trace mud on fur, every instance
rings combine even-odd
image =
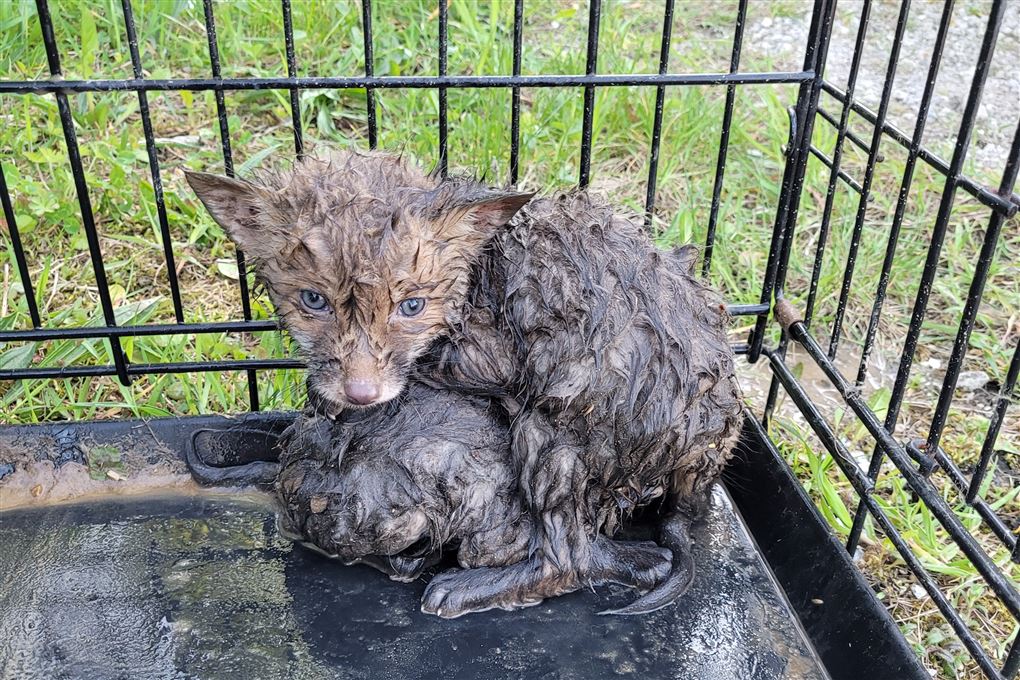
[[[335,420],[313,413],[303,414],[283,433],[277,446],[283,453],[278,464],[262,462],[222,468],[205,465],[196,446],[188,452],[197,477],[206,484],[273,485],[282,509],[280,532],[346,564],[360,563],[375,567],[396,581],[413,581],[438,562],[444,550],[453,551],[461,568],[503,567],[525,560],[532,531],[531,519],[522,507],[510,458],[509,428],[499,408],[484,398],[462,395],[412,382],[400,398],[373,409],[344,412]],[[648,591],[670,576],[670,552],[651,543],[622,543],[601,535],[595,540],[596,567],[588,577],[591,586],[612,582]]]
[[[658,251],[636,219],[618,214],[591,194],[574,192],[543,198],[495,189],[466,178],[440,179],[393,155],[347,151],[319,160],[310,158],[285,171],[266,172],[253,183],[193,173],[187,178],[209,210],[236,243],[257,260],[256,271],[309,364],[310,398],[326,416],[393,399],[410,380],[497,400],[510,425],[511,461],[519,474],[519,496],[533,524],[526,558],[513,565],[443,573],[429,583],[422,609],[448,617],[491,608],[517,609],[581,587],[599,567],[596,536],[611,533],[635,508],[663,495],[674,512],[664,525],[682,531],[699,512],[729,455],[741,411],[721,299],[693,276],[694,248]],[[685,589],[690,553],[680,540],[671,581],[663,586],[672,597]],[[652,592],[621,613],[647,611],[664,605]]]

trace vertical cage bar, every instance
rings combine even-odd
[[[579,187],[586,188],[590,181],[591,148],[593,133],[593,117],[595,102],[595,86],[586,84],[584,91],[584,103],[579,180]],[[586,68],[586,75],[595,75],[597,68],[599,28],[601,12],[601,0],[590,0],[587,47]]]
[[[793,191],[795,173],[806,170],[806,165],[801,167],[800,163],[801,153],[806,153],[799,143],[802,137],[798,134],[798,121],[800,117],[791,108],[788,112],[789,120],[789,132],[786,150],[786,160],[781,188],[781,195],[777,211],[773,233],[773,244],[770,250],[769,271],[775,270],[775,282],[779,283],[775,290],[777,302],[781,298],[782,292],[781,275],[785,276],[786,245],[792,238],[793,224],[790,220],[790,210],[797,197],[788,194]],[[768,392],[762,418],[762,427],[768,427],[778,395],[780,385],[779,376],[773,373]],[[761,314],[758,318],[752,338],[753,351],[761,351],[762,335],[766,316]],[[775,356],[785,358],[788,340],[785,329],[782,329],[780,339]],[[762,297],[766,297],[764,289]]]
[[[7,178],[3,172],[3,163],[0,163],[0,201],[3,205],[3,216],[7,223],[7,229],[10,233],[10,246],[14,253],[14,260],[17,264],[17,273],[21,280],[21,286],[24,291],[24,300],[29,306],[29,316],[32,320],[32,328],[42,328],[43,323],[39,316],[39,305],[36,301],[36,292],[32,284],[32,274],[29,270],[29,261],[24,259],[24,248],[21,244],[21,235],[17,229],[17,222],[14,217],[14,207],[10,201],[10,195],[7,190]]]
[[[896,24],[886,72],[867,160],[861,191],[858,200],[858,206],[848,251],[836,312],[833,322],[828,353],[829,359],[835,359],[841,334],[843,320],[848,302],[859,248],[864,226],[870,193],[883,136],[884,125],[895,79],[899,56],[910,9],[910,0],[902,0]],[[851,101],[848,95],[847,102]]]
[[[510,185],[517,185],[519,178],[520,128],[520,112],[521,90],[520,86],[514,86],[512,90],[511,105],[511,148],[509,181]],[[512,73],[514,77],[521,75],[523,16],[524,0],[515,0],[513,27]]]
[[[710,272],[722,190],[727,159],[729,138],[735,101],[736,88],[735,84],[728,84],[727,89],[721,135],[718,153],[715,179],[704,253],[702,276],[707,278]],[[739,68],[740,57],[747,6],[747,0],[740,0],[734,34],[729,73],[736,73]]]
[[[176,323],[184,323],[184,317],[171,235],[169,227],[156,144],[149,108],[147,94],[144,90],[139,90],[137,94],[155,200],[158,220],[163,245],[163,249]],[[122,9],[128,41],[134,77],[141,80],[144,76],[140,56],[131,0],[122,0]]]
[[[835,8],[835,0],[815,0],[804,58],[804,70],[814,72],[814,77],[800,85],[795,112],[791,119],[791,134],[780,194],[762,289],[759,301],[771,309],[774,291],[779,296],[784,285],[785,269],[796,223],[815,117],[824,80],[824,71]],[[755,363],[761,355],[768,313],[757,315],[755,326],[749,337],[748,362]],[[766,404],[764,420],[767,421],[775,397]],[[774,375],[770,394],[779,388]]]
[[[441,86],[438,93],[439,103],[439,165],[440,175],[445,178],[448,172],[448,111],[447,90],[446,86]],[[448,59],[447,49],[448,45],[448,0],[439,0],[439,73],[441,77],[447,75]]]
[[[905,214],[914,171],[919,154],[929,110],[937,79],[955,2],[955,0],[946,0],[943,9],[923,92],[919,106],[913,135],[909,147],[893,219],[889,233],[878,285],[867,329],[855,385],[862,386],[866,377],[869,357],[875,340],[898,244],[899,236]]]
[[[941,198],[926,259],[919,284],[883,428],[890,434],[894,434],[917,346],[941,252],[960,175],[965,159],[998,34],[1005,10],[1005,0],[994,0],[989,16],[980,51]],[[851,551],[856,547],[866,516],[866,507],[862,505],[858,509],[847,544]],[[881,446],[876,445],[869,466],[869,478],[877,479],[884,458]]]
[[[783,299],[786,273],[790,258],[807,164],[812,147],[813,126],[819,109],[818,103],[824,84],[824,72],[836,5],[835,0],[816,0],[808,35],[809,39],[805,50],[804,69],[814,71],[813,81],[801,85],[796,107],[790,114],[790,135],[787,148],[787,160],[782,183],[782,191],[776,215],[768,267],[761,300],[770,301],[774,291],[776,301]],[[762,417],[763,426],[768,427],[778,396],[780,385],[779,375],[773,373]],[[759,315],[750,339],[751,349],[750,354],[755,361],[761,352],[767,315]],[[783,328],[774,356],[784,359],[789,339],[787,331]]]
[[[1008,680],[1011,680],[1020,674],[1020,633],[1018,633],[1012,642],[1001,672],[1001,675]]]
[[[225,174],[229,177],[235,177],[231,148],[229,124],[226,110],[224,92],[221,86],[214,89]],[[203,0],[204,16],[212,74],[214,79],[222,79],[212,0]],[[243,319],[248,322],[252,318],[246,267],[243,252],[238,248],[235,250],[241,299]],[[259,410],[259,400],[256,371],[248,369],[247,374],[250,408],[254,411]]]
[[[74,121],[66,93],[58,91],[55,95],[68,154],[69,161],[87,240],[91,262],[96,282],[105,323],[109,328],[117,325],[102,255],[98,232],[96,227],[81,157],[74,127]],[[47,0],[35,0],[50,73],[54,79],[60,79],[62,74],[57,47]],[[126,386],[131,384],[126,361],[119,338],[115,336],[107,336],[110,349],[120,383]]]
[[[775,276],[776,300],[783,297],[786,272],[788,267],[807,167],[812,147],[811,143],[820,95],[824,87],[824,72],[835,13],[836,0],[830,0],[827,6],[824,1],[817,1],[810,31],[818,31],[819,35],[809,42],[805,55],[804,69],[815,71],[815,80],[802,85],[791,127],[796,123],[797,133],[791,137],[790,144],[796,146],[796,152],[791,161],[796,165],[787,206],[782,200],[777,211],[777,223],[783,226],[780,235],[781,255],[779,259]],[[803,96],[803,92],[810,92],[809,96]],[[784,350],[779,353],[784,356]]]
[[[1005,219],[1003,214],[997,211],[992,214],[984,234],[982,246],[968,292],[967,298],[953,346],[928,435],[926,451],[931,452],[937,451],[959,377],[967,352],[971,335],[1001,231]],[[1018,123],[999,188],[999,195],[1008,196],[1016,182],[1020,163],[1020,123]]]
[[[291,4],[291,0],[281,0],[281,7],[283,16],[287,69],[288,76],[295,79],[298,75],[296,61]],[[301,118],[300,99],[300,92],[298,87],[290,87],[289,91],[292,117],[292,125],[294,140],[295,152],[299,159],[304,156],[304,149]]]
[[[1008,370],[1005,382],[1001,387],[999,395],[992,412],[989,424],[979,457],[979,461],[972,476],[966,496],[966,501],[971,504],[977,499],[991,460],[995,453],[995,445],[1008,407],[1011,401],[1011,396],[1020,373],[1020,339],[1018,339]]]
[[[871,0],[864,0],[859,19],[859,25],[847,83],[846,94],[841,114],[833,156],[829,182],[828,183],[809,289],[804,315],[805,325],[810,326],[813,317],[815,304],[836,191],[844,146],[863,49],[870,18]]]
[[[30,316],[32,326],[37,329],[41,327],[41,321],[30,273],[12,205],[6,181],[2,163],[0,163],[0,201],[5,219],[10,235],[12,247]]]
[[[372,22],[372,9],[371,0],[362,0],[362,18],[364,53],[365,71],[366,77],[374,77],[374,56]],[[375,149],[377,145],[377,124],[376,115],[375,92],[373,88],[366,86],[366,98],[368,133],[369,149]]]
[[[645,227],[650,226],[652,222],[656,193],[656,188],[664,104],[666,89],[662,84],[656,87],[656,100],[654,114],[645,209]],[[675,0],[666,0],[664,13],[658,74],[664,75],[668,72],[669,56]]]

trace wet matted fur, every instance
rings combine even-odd
[[[513,565],[448,572],[431,581],[422,609],[448,617],[496,607],[510,609],[575,589],[588,580],[597,563],[593,546],[600,531],[611,534],[622,516],[662,494],[678,512],[669,521],[683,528],[700,507],[727,460],[740,416],[740,402],[726,332],[727,318],[720,298],[693,276],[694,248],[658,251],[636,219],[623,216],[587,192],[572,192],[545,198],[496,190],[471,180],[425,175],[400,157],[347,150],[324,160],[307,159],[289,170],[265,174],[255,184],[207,175],[189,174],[189,181],[214,217],[251,256],[285,324],[306,355],[313,400],[330,416],[365,402],[366,389],[375,403],[396,397],[410,380],[497,399],[511,424],[511,454],[524,506],[533,520],[527,557]],[[640,599],[631,612],[663,606],[662,598]]]
[[[335,420],[313,413],[300,416],[283,435],[280,469],[275,486],[282,507],[281,530],[346,563],[366,563],[387,573],[395,580],[412,580],[437,561],[443,548],[454,551],[461,567],[504,567],[527,559],[532,523],[517,494],[517,476],[511,465],[509,431],[503,415],[490,401],[412,383],[399,398],[370,410],[344,411]],[[663,581],[670,569],[670,553],[650,543],[619,543],[601,536],[595,541],[596,567],[590,575],[592,585],[611,582],[648,589]]]

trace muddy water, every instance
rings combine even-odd
[[[186,495],[111,500],[4,512],[0,532],[0,678],[283,678],[549,677],[804,678],[824,678],[808,646],[722,491],[717,493],[708,522],[696,530],[698,575],[692,590],[675,607],[644,617],[597,617],[595,611],[632,599],[632,591],[604,589],[572,595],[517,613],[489,613],[447,622],[420,614],[417,605],[425,583],[396,584],[366,567],[345,567],[279,538],[271,505],[261,497]]]
[[[799,382],[813,402],[825,412],[845,408],[844,402],[836,389],[811,357],[797,343],[791,343],[786,356],[786,363],[797,377]],[[741,361],[737,363],[738,378],[746,399],[759,409],[765,403],[772,375],[767,357],[763,357],[754,365]],[[883,353],[875,352],[871,357],[862,389],[866,395],[882,387],[891,387],[896,368]],[[844,351],[837,356],[834,364],[843,376],[851,383],[856,379],[859,365],[859,356],[849,351]],[[780,387],[778,404],[781,412],[793,413],[797,408],[786,398],[784,390]]]

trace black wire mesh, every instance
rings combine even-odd
[[[952,157],[947,163],[921,142],[947,39],[954,1],[945,2],[913,131],[909,134],[888,122],[887,114],[910,11],[910,0],[901,3],[877,112],[855,100],[855,88],[872,9],[871,0],[862,4],[848,80],[843,89],[823,79],[837,3],[830,0],[815,0],[801,71],[740,72],[748,2],[738,0],[728,73],[678,74],[668,72],[675,0],[665,0],[658,73],[648,74],[599,74],[598,67],[602,2],[589,0],[586,71],[578,75],[522,74],[524,0],[514,1],[512,75],[448,75],[448,5],[438,3],[438,75],[375,76],[371,0],[361,2],[365,75],[299,76],[290,0],[281,0],[287,77],[233,78],[222,75],[212,0],[202,0],[211,78],[145,79],[130,0],[121,0],[133,71],[130,79],[64,80],[47,0],[36,0],[51,78],[42,81],[0,81],[0,97],[46,93],[56,100],[98,292],[104,326],[48,327],[40,314],[26,253],[0,161],[0,196],[11,247],[24,291],[32,328],[0,331],[0,343],[105,339],[109,364],[0,369],[0,381],[115,375],[126,386],[133,376],[212,371],[244,371],[251,410],[259,409],[258,371],[302,366],[291,359],[204,360],[150,364],[129,363],[120,342],[124,337],[277,331],[277,322],[253,320],[243,253],[236,252],[241,304],[241,320],[186,324],[148,100],[152,91],[214,91],[224,173],[235,174],[225,92],[276,89],[288,92],[295,154],[305,153],[299,101],[302,89],[365,89],[368,146],[378,145],[376,89],[435,89],[438,93],[438,168],[446,174],[449,148],[448,91],[455,88],[505,88],[511,95],[509,182],[516,185],[521,171],[521,88],[580,88],[584,100],[578,184],[584,188],[591,181],[593,126],[597,88],[627,86],[656,88],[645,204],[649,222],[655,207],[665,96],[669,88],[696,86],[724,87],[726,92],[702,270],[711,271],[738,85],[795,84],[799,92],[790,113],[790,130],[768,261],[758,304],[729,305],[732,315],[756,317],[748,341],[734,347],[752,363],[765,356],[773,374],[762,416],[766,424],[774,415],[781,389],[791,399],[856,492],[858,505],[846,547],[855,551],[867,518],[872,516],[988,678],[1012,678],[1020,668],[1020,644],[1014,639],[1002,665],[998,667],[873,495],[885,460],[890,460],[911,490],[929,509],[1011,615],[1020,622],[1020,598],[1015,585],[973,537],[930,477],[940,469],[1011,555],[1020,563],[1017,534],[982,497],[981,488],[992,468],[997,438],[1014,399],[1020,363],[1018,343],[993,408],[976,467],[964,471],[940,444],[997,244],[1006,224],[1014,227],[1019,198],[1013,193],[1020,164],[1020,125],[1014,137],[999,187],[989,188],[962,172],[1005,11],[1006,0],[992,2]],[[176,323],[117,326],[101,247],[68,99],[73,93],[127,91],[136,92]],[[960,189],[979,201],[990,213],[949,362],[925,439],[894,437],[956,196]],[[884,422],[869,406],[860,389],[873,351],[918,160],[946,178],[887,413]],[[847,380],[836,365],[853,280],[883,141],[891,141],[907,150],[906,162],[855,379]],[[785,293],[808,164],[812,157],[830,170],[803,315]],[[805,352],[836,388],[842,401],[875,442],[869,466],[863,470],[786,360],[792,342]],[[859,197],[826,350],[813,335],[822,265],[833,223],[835,195],[842,184]],[[866,152],[867,158],[860,180],[842,164],[846,143]],[[831,157],[814,143],[817,120],[837,131]],[[819,105],[823,92],[841,105],[837,116]],[[870,137],[850,130],[852,116],[870,126]],[[778,343],[768,343],[776,324],[782,328]]]

